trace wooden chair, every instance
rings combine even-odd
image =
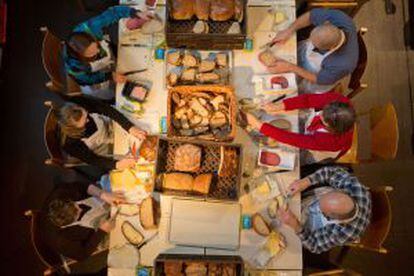
[[[39,211],[29,210],[24,213],[26,217],[30,218],[30,235],[32,244],[34,248],[36,254],[41,261],[46,267],[46,269],[42,275],[52,275],[57,272],[62,273],[70,273],[69,265],[77,261],[73,261],[69,262],[58,253],[51,249],[47,244],[44,239],[43,234],[39,225],[42,225],[43,221],[43,217]]]
[[[381,187],[370,188],[372,203],[372,213],[371,222],[362,237],[358,241],[348,244],[342,248],[335,262],[339,264],[343,262],[343,260],[351,248],[359,249],[377,252],[383,254],[389,253],[387,252],[389,251],[382,246],[388,236],[392,222],[392,216],[391,201],[389,195],[389,193],[393,191],[393,187],[389,186],[379,186]]]
[[[358,137],[359,127],[357,126],[355,130],[353,144],[350,150],[343,156],[336,161],[338,163],[344,163],[353,164],[371,162],[378,160],[394,160],[397,154],[399,138],[398,117],[394,106],[391,102],[383,106],[373,108],[367,113],[359,114],[363,116],[368,115],[369,117],[371,146],[371,157],[368,159],[360,159],[358,153],[360,141]]]
[[[362,6],[365,3],[369,1],[367,0],[307,0],[307,9],[309,10],[313,8],[324,8],[337,9],[341,10],[349,15],[349,16],[354,17],[358,11]]]
[[[43,102],[49,109],[45,119],[44,126],[44,142],[46,146],[49,158],[45,160],[45,165],[53,165],[65,168],[72,168],[80,166],[85,166],[85,164],[76,159],[68,157],[64,153],[61,148],[59,136],[59,130],[58,121],[55,112],[55,108],[54,104],[50,101]]]
[[[351,75],[348,85],[345,90],[344,85],[341,81],[335,88],[335,90],[341,93],[346,95],[347,97],[351,99],[367,88],[368,88],[368,84],[364,83],[361,83],[361,80],[366,68],[367,64],[367,58],[368,58],[366,45],[363,39],[363,35],[368,31],[367,28],[362,27],[358,32],[359,57],[358,58],[357,66]]]
[[[80,95],[80,88],[77,84],[70,76],[66,74],[64,67],[63,52],[64,42],[59,39],[59,38],[49,31],[47,27],[41,27],[40,29],[44,36],[42,47],[42,60],[44,68],[50,79],[50,81],[46,83],[46,87],[50,90],[57,93],[63,93],[68,96],[73,95]]]
[[[339,269],[335,269],[317,272],[310,273],[304,275],[313,276],[361,276],[362,274],[356,272],[348,269],[338,268]]]

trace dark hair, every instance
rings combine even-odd
[[[48,216],[51,221],[56,225],[60,227],[63,226],[68,225],[72,223],[76,220],[78,213],[78,208],[77,210],[76,205],[73,201],[69,200],[66,200],[56,199],[52,201],[51,201],[48,207]]]
[[[336,133],[341,134],[346,132],[351,129],[354,125],[356,118],[355,110],[348,103],[340,102],[331,102],[324,107],[322,111],[322,115],[323,119],[330,129]]]
[[[93,36],[85,32],[73,32],[69,37],[67,41],[69,53],[74,56],[80,59],[84,58],[83,57],[83,54],[88,47],[93,43],[95,43],[98,41]]]
[[[61,131],[64,135],[72,138],[79,139],[82,137],[85,130],[85,127],[80,128],[74,125],[73,122],[77,122],[81,119],[83,114],[82,107],[73,103],[66,103],[57,110],[56,114],[59,126]]]

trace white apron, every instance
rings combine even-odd
[[[80,226],[94,229],[94,230],[98,229],[100,223],[102,219],[107,217],[109,215],[110,209],[106,203],[94,197],[90,197],[84,200],[78,201],[77,200],[76,204],[83,204],[92,208],[85,213],[81,219],[77,221],[63,227],[64,228],[72,226]]]
[[[307,164],[317,163],[326,159],[330,158],[334,159],[338,156],[341,151],[334,151],[336,152],[326,151],[306,150],[307,154],[304,155],[306,156],[302,156],[304,163]],[[311,124],[314,118],[321,115],[322,111],[316,112],[314,109],[310,110],[307,116],[305,124],[305,131],[304,129],[305,134],[311,134],[307,129]],[[321,128],[314,130],[318,132],[329,133],[329,131],[322,127]]]
[[[298,53],[299,63],[301,67],[310,72],[316,74],[320,73],[322,63],[324,59],[334,52],[337,48],[329,51],[324,54],[318,53],[313,51],[314,47],[309,40],[305,40],[300,42],[298,48]],[[299,85],[299,90],[303,93],[324,93],[329,91],[335,87],[336,83],[331,85],[321,85],[316,83],[312,83],[306,79],[302,79]]]
[[[102,99],[107,100],[114,98],[114,86],[112,80],[108,80],[101,83],[93,85],[80,86],[82,93],[98,98]],[[89,63],[92,72],[105,71],[109,72],[112,71],[112,67],[115,62],[115,60],[111,50],[108,42],[104,40],[99,42],[101,48],[105,51],[106,54],[104,58]]]
[[[102,115],[94,113],[91,113],[90,116],[94,121],[97,128],[96,132],[87,138],[83,138],[81,139],[90,150],[92,150],[96,154],[101,156],[110,155],[111,151],[112,145],[114,141],[112,120]]]

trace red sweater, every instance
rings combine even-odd
[[[336,134],[331,132],[321,132],[315,131],[311,134],[299,134],[283,130],[266,123],[264,123],[260,130],[261,133],[274,139],[280,142],[304,149],[335,152],[336,151],[340,151],[339,156],[341,156],[348,151],[352,144],[353,134],[353,128],[344,134]],[[334,101],[338,101],[348,103],[350,103],[349,99],[339,93],[333,92],[328,92],[321,94],[305,94],[284,100],[285,110],[305,109],[308,108],[321,109],[326,105]],[[325,128],[328,131],[330,130]]]

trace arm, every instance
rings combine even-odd
[[[67,138],[70,140],[65,143],[63,148],[67,153],[76,158],[88,164],[96,166],[104,169],[108,171],[116,167],[116,161],[111,158],[100,156],[96,154],[87,147],[81,140]]]
[[[113,24],[117,23],[121,19],[127,17],[132,17],[138,12],[134,9],[126,6],[115,6],[106,10],[106,11],[99,15],[90,19],[86,22],[82,23],[75,28],[74,31],[79,32],[85,32],[89,33],[98,39],[102,39],[103,35],[104,28],[108,27]]]
[[[306,12],[306,13],[302,15],[293,22],[288,28],[292,34],[295,32],[296,32],[301,29],[302,29],[311,25],[310,12]]]
[[[129,121],[124,115],[110,105],[103,102],[99,100],[84,96],[80,96],[78,97],[71,97],[70,101],[71,101],[85,108],[88,112],[101,114],[106,116],[117,122],[122,128],[128,131],[135,125]]]
[[[341,167],[330,166],[326,167],[320,169],[314,173],[308,176],[310,181],[310,185],[321,184],[326,184],[336,189],[346,190],[345,191],[352,196],[356,188],[359,192],[362,186],[359,182],[356,177],[351,175],[351,174]]]
[[[266,123],[263,123],[260,129],[260,132],[265,135],[280,142],[294,146],[303,149],[315,150],[328,151],[335,151],[342,150],[343,146],[340,139],[329,133],[317,133],[310,135],[301,134],[283,130]]]
[[[341,94],[333,91],[321,94],[304,94],[294,97],[286,99],[283,102],[284,106],[287,111],[291,110],[309,108],[322,109],[326,105],[334,101],[338,101],[349,102],[349,100]]]
[[[58,236],[57,250],[67,257],[72,258],[76,260],[84,260],[88,258],[96,249],[98,245],[102,240],[105,237],[106,233],[99,229],[96,232],[95,230],[78,226],[73,226],[66,229],[62,230],[62,234]]]

